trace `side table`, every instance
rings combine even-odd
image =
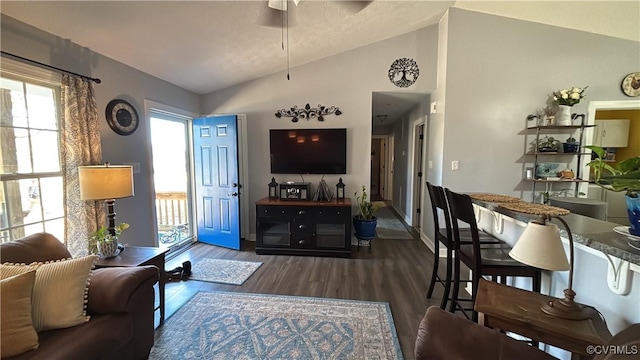
[[[159,324],[163,324],[165,317],[165,285],[166,281],[165,270],[165,255],[169,250],[155,247],[139,247],[127,246],[122,250],[118,256],[105,259],[99,259],[96,264],[96,268],[115,267],[131,267],[151,265],[158,267],[160,276],[158,284],[159,292],[159,307],[155,309],[160,309],[160,317]]]
[[[610,340],[612,336],[601,316],[594,310],[590,318],[583,320],[570,320],[548,315],[541,311],[540,306],[545,302],[555,299],[553,297],[481,279],[478,287],[478,291],[474,307],[479,313],[479,323],[485,326],[515,333],[572,352],[572,359],[590,359],[594,353],[588,353],[590,346],[604,345]]]

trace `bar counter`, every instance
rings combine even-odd
[[[622,225],[614,223],[603,221],[577,214],[571,213],[561,217],[566,221],[570,228],[575,242],[599,251],[603,253],[640,266],[640,250],[634,248],[629,245],[627,237],[613,231],[613,228]],[[525,224],[534,219],[539,219],[539,217],[534,215],[519,213],[500,207],[498,203],[472,199],[473,203],[492,211],[520,221]],[[562,236],[567,237],[566,231],[562,225],[555,221],[552,221],[558,225]]]

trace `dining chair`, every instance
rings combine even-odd
[[[511,249],[506,243],[502,243],[498,246],[486,247],[481,247],[479,232],[470,195],[457,193],[445,188],[445,192],[449,207],[453,231],[454,246],[455,250],[453,293],[451,297],[451,305],[449,311],[454,312],[459,310],[468,318],[477,321],[478,315],[473,306],[477,293],[478,284],[481,277],[488,276],[494,281],[499,281],[505,285],[507,277],[526,277],[532,279],[532,291],[540,293],[541,284],[541,270],[536,268],[524,265],[511,258],[508,254]],[[460,266],[462,262],[471,270],[471,299],[459,299],[460,275]],[[465,243],[461,226],[469,229],[471,237],[471,244]],[[471,308],[461,306],[462,301],[471,302]],[[472,316],[468,317],[467,310],[473,310]]]
[[[452,235],[452,231],[451,219],[444,188],[427,182],[427,187],[430,199],[434,223],[434,253],[435,257],[430,281],[426,297],[431,299],[436,283],[442,284],[444,290],[440,306],[441,309],[445,310],[450,297],[450,293],[452,281],[453,255],[455,248]],[[479,234],[481,246],[494,246],[503,242],[489,234],[479,231]],[[446,274],[444,279],[438,274],[439,266],[439,248],[440,244],[444,245],[446,252],[445,264],[446,268]],[[471,244],[471,240],[470,229],[460,229],[461,244]],[[444,219],[444,227],[441,226],[440,219]],[[463,279],[458,282],[465,282]]]

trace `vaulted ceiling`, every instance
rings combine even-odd
[[[385,0],[365,1],[323,1],[303,0],[296,6],[290,1],[288,36],[279,12],[268,8],[267,1],[5,1],[0,2],[0,11],[4,14],[75,43],[198,94],[205,94],[287,69],[287,52],[283,50],[283,42],[289,46],[290,68],[419,29],[437,23],[448,7],[453,6],[640,41],[640,6],[638,1],[613,2],[609,1],[392,1]]]

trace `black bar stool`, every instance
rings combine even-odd
[[[452,280],[453,254],[455,248],[452,233],[451,219],[448,205],[444,190],[441,186],[434,185],[427,181],[427,188],[429,193],[434,222],[434,255],[435,255],[431,278],[427,293],[427,298],[431,298],[433,293],[436,282],[440,284],[445,288],[440,306],[441,309],[445,309],[450,298],[450,292]],[[446,275],[443,280],[438,274],[439,264],[439,247],[440,243],[446,247]],[[501,241],[483,232],[479,232],[480,241],[483,246],[500,244]],[[464,244],[471,244],[471,238],[470,229],[460,229],[461,235],[461,242]],[[444,219],[445,227],[440,227],[440,215]]]
[[[468,319],[467,310],[473,310],[473,305],[475,301],[479,279],[483,276],[490,276],[493,282],[499,279],[501,283],[506,283],[506,276],[519,277],[532,277],[532,290],[539,293],[541,286],[541,271],[536,268],[524,265],[509,257],[510,247],[504,243],[494,247],[481,247],[479,233],[476,222],[475,215],[470,196],[466,194],[460,194],[444,189],[449,206],[453,231],[455,251],[453,295],[450,309],[451,313],[460,309]],[[471,308],[466,308],[460,305],[460,301],[466,301],[458,298],[460,281],[460,262],[464,263],[472,272],[471,282],[472,286],[471,300]],[[465,244],[460,225],[469,226],[472,244]],[[477,322],[478,314],[474,310],[471,319]]]

